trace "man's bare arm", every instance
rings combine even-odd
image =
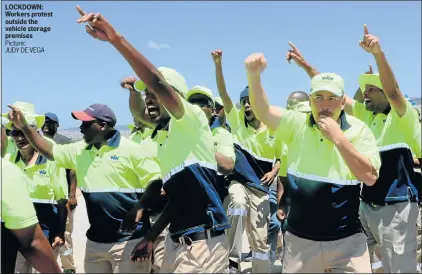
[[[211,52],[215,66],[216,78],[217,86],[219,94],[223,102],[225,110],[226,113],[230,113],[233,107],[233,103],[226,89],[225,79],[224,78],[222,66],[222,55],[223,53],[221,49],[218,49]]]
[[[262,121],[269,128],[273,130],[277,129],[280,123],[281,116],[281,112],[279,108],[270,105],[266,94],[262,86],[261,79],[261,73],[265,68],[267,63],[263,54],[253,54],[246,58],[245,62],[245,66],[247,71],[248,78],[249,92],[249,97],[251,105],[258,120]]]
[[[215,158],[217,162],[217,164],[218,172],[222,173],[224,175],[230,174],[233,171],[234,167],[234,162],[232,158],[225,156],[222,154],[218,152],[215,153]]]
[[[134,84],[137,80],[136,77],[126,77],[121,80],[120,84],[122,88],[129,90],[129,105],[132,116],[137,120],[141,122],[149,127],[155,127],[155,123],[151,121],[147,111],[146,104],[142,94],[134,89]]]
[[[176,92],[165,80],[161,74],[150,61],[128,42],[123,35],[117,32],[111,24],[99,13],[86,13],[78,6],[75,7],[81,16],[77,21],[77,23],[84,24],[88,23],[85,28],[86,32],[92,37],[102,41],[106,41],[113,45],[126,60],[139,78],[143,81],[148,88],[148,90],[154,93],[160,100],[166,109],[177,119],[183,118],[184,112],[184,108],[183,103],[180,97]]]
[[[60,268],[55,259],[54,253],[48,241],[44,235],[43,232],[38,224],[22,229],[15,230],[11,230],[18,240],[20,245],[19,250],[21,253],[29,263],[32,266],[41,273],[57,274],[62,273]]]
[[[380,80],[385,94],[390,104],[397,114],[401,117],[406,113],[407,107],[407,100],[399,88],[394,74],[379,43],[379,39],[373,35],[369,34],[368,29],[366,25],[364,25],[364,36],[362,41],[360,42],[360,46],[366,51],[373,54],[378,68]]]

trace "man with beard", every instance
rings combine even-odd
[[[28,178],[28,188],[30,197],[34,205],[40,225],[45,235],[50,242],[56,257],[58,256],[59,250],[63,245],[65,240],[64,236],[66,227],[67,211],[66,207],[68,194],[65,170],[58,167],[54,161],[49,161],[36,150],[25,137],[21,130],[17,128],[13,121],[10,121],[7,126],[11,130],[10,135],[16,145],[18,152],[15,157],[7,159],[24,172]],[[24,112],[26,118],[29,122],[30,127],[35,131],[40,130],[45,120],[45,116],[35,114],[35,109],[34,105],[24,102],[17,102],[13,104]],[[32,267],[26,260],[21,253],[17,255],[15,273],[31,273]],[[36,132],[37,135],[41,137],[40,133]],[[7,117],[7,114],[2,115]]]
[[[148,93],[152,93],[161,104],[159,109],[149,109],[150,114],[156,114],[157,119],[162,115],[170,117],[164,125],[162,121],[156,121],[163,126],[160,131],[156,128],[158,147],[158,154],[163,182],[163,190],[168,198],[168,203],[157,221],[133,251],[132,260],[137,262],[143,260],[149,261],[156,237],[169,225],[169,234],[166,240],[166,246],[160,273],[221,273],[227,270],[228,254],[228,240],[223,231],[229,227],[228,219],[224,212],[223,206],[214,187],[216,180],[217,166],[214,154],[212,134],[204,113],[200,108],[187,102],[179,93],[185,95],[188,91],[185,79],[177,71],[167,68],[157,69],[119,33],[114,28],[100,13],[85,13],[77,6],[81,18],[76,21],[83,24],[89,23],[85,28],[88,34],[94,38],[107,42],[116,48],[131,66],[141,81],[135,87],[140,91],[146,91],[146,100],[148,105]],[[145,113],[141,113],[133,116],[137,118]],[[164,108],[168,111],[167,115],[163,114]]]
[[[1,180],[2,178],[1,215],[1,274],[10,274],[15,272],[15,265],[18,250],[23,255],[28,263],[41,273],[57,274],[62,272],[56,261],[54,253],[40,226],[39,227],[36,211],[29,195],[27,177],[18,167],[6,159],[2,159]],[[5,129],[2,122],[1,129],[1,158],[5,156],[8,141]]]
[[[74,170],[66,169],[66,175],[68,186],[68,201],[67,208],[68,214],[66,224],[65,239],[65,243],[60,249],[60,256],[63,267],[63,273],[70,274],[76,273],[76,268],[74,264],[73,251],[73,244],[72,235],[74,224],[74,212],[76,208],[77,204],[76,191],[77,187],[77,183],[76,174]],[[59,125],[59,120],[56,114],[49,112],[45,113],[45,121],[42,127],[42,131],[44,135],[49,141],[55,144],[57,140],[56,138]],[[62,142],[57,142],[60,144]]]
[[[136,214],[140,217],[137,221],[136,226],[131,234],[126,234],[120,230],[122,221],[130,214],[147,186],[159,176],[159,168],[152,159],[149,149],[134,143],[121,136],[119,131],[113,128],[117,122],[114,112],[105,104],[94,104],[82,111],[72,112],[72,117],[82,122],[80,128],[83,135],[83,141],[64,145],[53,144],[41,136],[32,128],[28,124],[20,109],[14,106],[10,106],[9,118],[17,128],[19,128],[38,152],[50,160],[54,160],[58,166],[75,170],[79,186],[85,199],[90,227],[87,232],[86,255],[85,253],[84,268],[86,273],[149,273],[151,268],[149,262],[139,263],[130,263],[130,253],[138,241],[150,227],[148,215],[142,215],[142,211]]]
[[[251,188],[246,188],[241,184],[237,182],[232,183],[229,188],[229,192],[231,200],[228,211],[231,224],[229,232],[229,237],[231,245],[230,258],[230,268],[232,273],[238,273],[241,259],[241,236],[245,228],[251,238],[250,243],[252,254],[252,263],[253,273],[269,273],[271,269],[270,258],[270,247],[267,243],[268,226],[267,219],[270,215],[269,198],[269,186],[274,183],[280,166],[280,161],[275,159],[275,139],[273,133],[268,129],[266,125],[255,117],[254,111],[249,102],[249,90],[247,86],[240,95],[240,111],[236,108],[227,92],[222,69],[222,50],[217,49],[211,53],[216,69],[216,79],[218,90],[224,104],[224,111],[231,128],[231,132],[235,137],[235,142],[248,157],[253,168],[256,174],[262,180],[262,185]],[[253,219],[260,216],[265,217],[264,221],[257,224]]]
[[[377,245],[381,247],[382,263],[385,273],[416,273],[417,227],[418,206],[420,189],[420,183],[416,182],[415,178],[413,154],[419,159],[421,158],[421,130],[418,116],[413,107],[401,91],[391,68],[376,36],[369,34],[367,26],[364,25],[363,39],[359,44],[365,51],[373,55],[378,66],[379,74],[364,74],[360,76],[359,81],[360,90],[363,94],[363,104],[346,96],[345,111],[362,120],[370,127],[377,140],[377,147],[381,155],[382,164],[377,184],[370,186],[364,185],[361,196],[362,200],[359,215],[368,238],[368,247],[372,256]],[[311,77],[318,74],[317,70],[307,63],[298,51],[294,49],[297,62]]]
[[[283,267],[283,273],[321,273],[325,272],[342,273],[346,272],[371,273],[366,238],[359,220],[359,204],[360,182],[371,185],[376,182],[380,165],[380,158],[377,150],[375,137],[364,123],[353,117],[346,115],[343,110],[345,103],[343,78],[333,73],[320,74],[312,78],[310,97],[311,114],[290,111],[270,105],[261,83],[261,75],[267,64],[263,54],[258,53],[247,56],[245,63],[251,95],[251,103],[257,115],[268,127],[276,132],[277,140],[284,141],[288,146],[287,169],[288,186],[285,186],[284,195],[289,202],[289,210],[285,223]]]

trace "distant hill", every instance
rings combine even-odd
[[[63,139],[64,143],[70,143],[65,141],[67,141],[74,142],[82,140],[82,135],[80,132],[80,128],[78,127],[73,127],[75,128],[71,128],[60,130],[58,131],[58,135],[60,139]],[[115,128],[121,132],[122,136],[129,137],[130,133],[130,131],[128,127],[128,125],[119,125],[115,127]]]

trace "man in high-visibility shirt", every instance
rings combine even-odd
[[[363,33],[363,38],[360,45],[365,51],[372,54],[378,66],[379,74],[367,73],[359,77],[359,92],[363,94],[363,103],[346,96],[345,111],[363,121],[371,129],[377,140],[377,147],[381,155],[382,165],[377,183],[373,186],[363,185],[361,196],[360,218],[368,238],[368,244],[370,255],[374,255],[375,248],[380,245],[382,264],[385,272],[390,273],[402,272],[407,273],[416,273],[417,228],[418,206],[420,199],[420,182],[416,181],[413,155],[420,160],[421,156],[421,131],[418,114],[400,89],[393,72],[380,45],[378,38],[368,32],[368,28],[364,24]],[[297,48],[292,50],[294,61],[305,70],[310,77],[318,76],[318,71],[305,61]]]
[[[276,132],[276,138],[288,144],[287,167],[288,186],[284,188],[284,195],[289,201],[289,210],[285,224],[283,267],[283,273],[319,273],[328,272],[341,273],[345,272],[364,273],[371,273],[369,255],[366,240],[359,218],[359,204],[360,182],[371,186],[377,181],[380,164],[380,159],[374,136],[368,127],[361,121],[344,113],[344,80],[339,76],[332,73],[321,74],[313,78],[311,82],[310,102],[312,113],[308,114],[287,110],[270,105],[261,83],[261,74],[267,65],[263,54],[252,54],[245,59],[245,66],[247,71],[251,103],[259,119]]]
[[[59,274],[61,270],[55,259],[54,253],[47,239],[38,223],[38,219],[28,191],[28,184],[26,175],[16,166],[6,159],[3,159],[6,153],[8,140],[6,134],[5,128],[2,122],[1,129],[1,146],[2,167],[0,172],[2,181],[1,194],[1,274],[10,274],[15,272],[15,266],[18,250],[22,254],[29,263],[37,270],[42,273]]]

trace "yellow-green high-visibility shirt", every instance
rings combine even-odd
[[[144,131],[145,132],[142,132],[139,130],[133,133],[129,136],[129,140],[130,140],[136,143],[141,143],[143,141],[152,134],[153,129],[149,128],[145,128]]]
[[[79,187],[85,198],[90,226],[86,236],[92,241],[106,243],[118,242],[141,237],[146,232],[141,228],[150,224],[144,219],[140,222],[134,234],[128,237],[119,231],[120,225],[127,212],[133,208],[150,182],[160,178],[160,170],[148,147],[133,142],[121,136],[118,130],[100,149],[83,141],[64,145],[55,145],[53,149],[54,158],[58,165],[65,168],[75,170]]]
[[[334,144],[323,136],[314,120],[312,115],[281,109],[281,119],[276,134],[277,142],[283,142],[288,146],[287,165],[287,183],[285,187],[283,196],[290,208],[289,214],[287,218],[286,229],[299,237],[316,241],[326,241],[337,240],[362,231],[358,213],[359,205],[360,182],[350,170],[341,154]],[[380,165],[380,159],[374,136],[368,127],[361,121],[342,112],[339,119],[342,132],[358,152],[369,159],[374,169],[378,172]]]
[[[38,220],[34,206],[29,195],[28,184],[28,178],[18,167],[6,159],[1,159],[2,164],[1,177],[2,182],[1,187],[1,217],[5,227],[12,230],[26,228],[38,223]]]
[[[184,116],[178,119],[169,112],[171,118],[167,127],[157,131],[152,135],[158,142],[158,152],[163,180],[163,188],[168,196],[171,212],[171,218],[169,230],[171,236],[177,237],[183,235],[208,229],[219,230],[225,230],[230,226],[221,201],[215,187],[217,183],[217,164],[215,158],[214,139],[206,116],[200,107],[191,104],[181,97],[184,109]]]
[[[379,177],[376,184],[372,186],[363,186],[361,197],[364,202],[378,205],[382,205],[410,200],[415,201],[420,200],[419,194],[420,190],[420,183],[415,180],[414,175],[412,154],[421,159],[421,129],[418,114],[411,104],[408,100],[405,114],[400,118],[393,108],[387,113],[382,113],[376,114],[367,110],[364,104],[354,101],[353,108],[353,115],[363,121],[371,130],[376,138],[378,150],[380,152],[382,165],[380,171]]]
[[[7,160],[14,159],[15,159],[18,152],[18,150],[15,143],[14,142],[13,138],[9,137],[7,137],[7,144],[6,155],[5,153],[4,159],[9,159]]]
[[[226,157],[230,158],[235,162],[236,158],[234,148],[234,142],[232,134],[225,129],[221,127],[216,127],[211,129],[214,139],[214,146],[215,152],[217,152],[221,154]]]
[[[39,153],[35,161],[29,163],[28,166],[22,161],[20,152],[18,152],[15,159],[11,160],[18,168],[25,173],[28,179],[28,187],[29,195],[33,204],[42,230],[45,236],[52,241],[57,234],[59,234],[59,227],[60,223],[58,209],[58,201],[62,199],[67,199],[68,195],[68,189],[65,169],[57,167],[56,162],[48,160]]]
[[[275,159],[275,138],[273,132],[265,126],[257,130],[248,125],[245,119],[244,109],[238,110],[234,105],[229,114],[226,111],[226,116],[231,128],[231,132],[235,138],[235,143],[239,145],[243,153],[251,155],[256,161],[260,169],[253,168],[257,174],[260,179],[264,174],[269,172],[272,170]]]

